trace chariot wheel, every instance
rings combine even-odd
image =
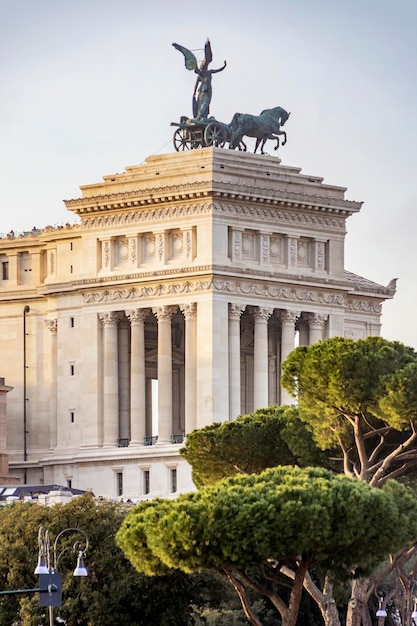
[[[181,151],[190,150],[193,148],[193,144],[190,130],[186,128],[179,128],[174,132],[173,139],[173,143],[176,151]]]
[[[215,122],[211,122],[206,126],[204,134],[204,139],[205,145],[211,147],[211,146],[223,148],[227,140],[227,134],[225,129],[219,124]]]

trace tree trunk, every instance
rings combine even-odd
[[[312,579],[308,571],[307,570],[304,582],[304,587],[310,596],[316,603],[322,615],[325,626],[341,626],[339,613],[333,594],[333,579],[327,574],[324,582],[323,591],[321,591]],[[284,566],[281,568],[281,572],[293,580],[295,575],[294,571]]]
[[[366,578],[360,578],[352,580],[351,595],[348,605],[347,617],[346,622],[346,626],[371,626],[371,621],[368,606],[368,594],[369,580]]]
[[[281,614],[282,620],[282,626],[294,626],[296,625],[304,583],[307,567],[304,563],[301,563],[295,572],[294,580],[291,592],[288,606],[288,610]]]
[[[239,597],[245,615],[249,622],[253,626],[262,626],[262,622],[261,622],[253,611],[249,603],[245,586],[227,570],[225,570],[225,574],[235,589]]]
[[[341,626],[339,613],[333,594],[333,589],[334,585],[332,580],[329,575],[326,575],[322,593],[320,599],[312,594],[313,589],[310,590],[309,581],[306,580],[306,584],[305,586],[310,595],[315,599],[320,610],[324,621],[325,626]],[[314,583],[311,584],[315,586]]]

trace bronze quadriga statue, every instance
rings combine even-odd
[[[254,153],[261,145],[261,153],[264,154],[263,149],[267,140],[271,139],[276,141],[275,151],[280,145],[280,136],[283,136],[282,146],[287,141],[286,132],[281,129],[290,115],[285,109],[278,107],[263,110],[259,116],[249,114],[235,113],[230,124],[221,123],[213,117],[209,117],[210,106],[212,97],[212,75],[224,70],[226,66],[226,60],[221,68],[210,70],[208,66],[212,60],[212,52],[210,42],[207,38],[204,49],[205,53],[204,59],[199,67],[193,52],[176,43],[171,44],[184,55],[185,65],[188,70],[193,71],[197,74],[192,103],[193,118],[182,116],[179,123],[170,124],[179,128],[174,132],[173,141],[176,151],[195,149],[203,147],[224,147],[227,142],[230,149],[246,150],[247,147],[243,140],[243,136],[256,138]]]

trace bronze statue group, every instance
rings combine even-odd
[[[207,38],[204,49],[205,54],[202,62],[199,67],[196,57],[192,51],[176,43],[171,44],[184,55],[186,69],[196,72],[197,76],[194,90],[192,106],[193,118],[182,117],[180,126],[189,128],[191,134],[193,127],[200,128],[209,125],[218,130],[223,142],[216,141],[211,144],[197,141],[186,141],[180,142],[180,148],[176,144],[176,149],[194,148],[206,145],[223,145],[228,140],[230,150],[235,148],[246,150],[246,146],[243,140],[244,136],[256,138],[254,153],[261,145],[261,153],[264,154],[263,148],[269,139],[276,140],[275,151],[280,145],[280,136],[283,136],[282,146],[286,143],[286,132],[280,129],[287,121],[290,114],[280,106],[264,110],[258,115],[235,113],[229,125],[219,122],[213,117],[209,117],[210,107],[212,96],[212,75],[224,70],[227,64],[225,60],[223,66],[217,69],[208,69],[213,57],[210,42]]]

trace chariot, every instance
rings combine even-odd
[[[230,131],[229,126],[212,118],[212,117],[205,120],[198,120],[182,116],[179,123],[171,122],[171,126],[176,126],[177,128],[174,133],[173,138],[173,144],[176,151],[183,151],[207,147],[218,147],[223,148],[230,139]]]

